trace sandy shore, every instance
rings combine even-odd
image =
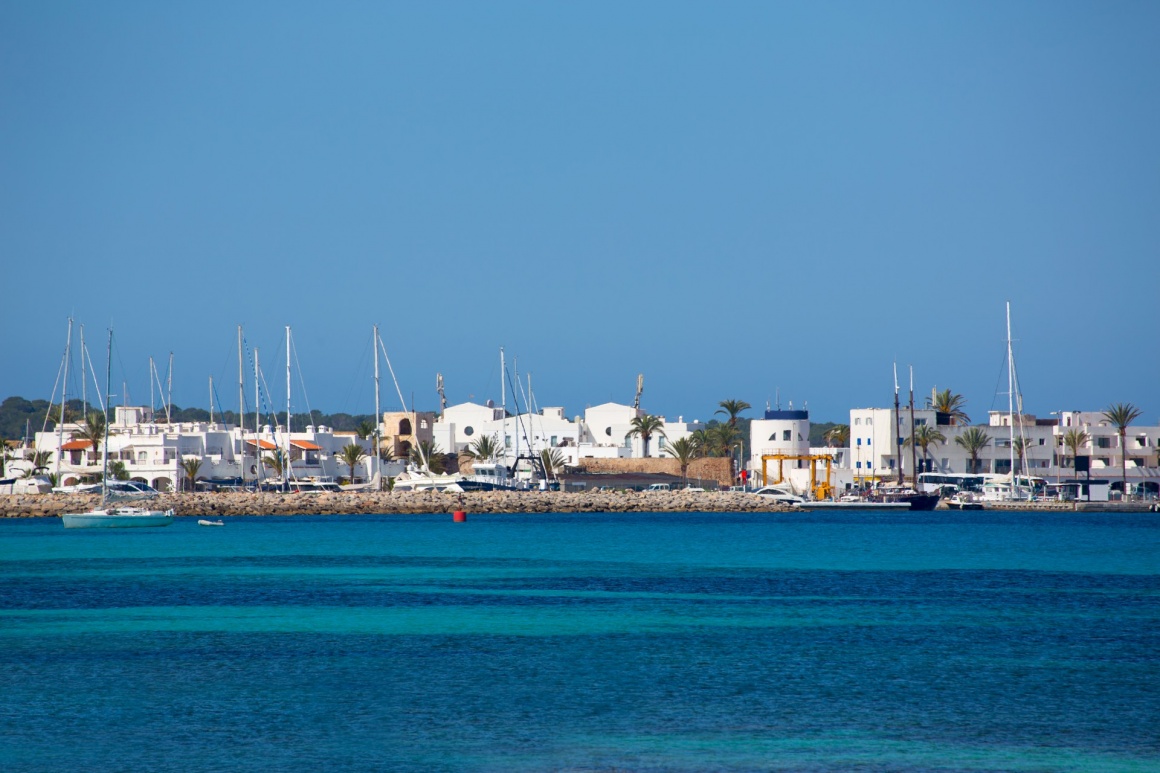
[[[201,493],[165,494],[148,502],[151,508],[174,509],[178,516],[212,517],[243,515],[337,514],[405,514],[450,513],[461,508],[469,513],[621,512],[787,512],[789,508],[759,496],[735,492],[499,492],[472,492],[461,495],[431,492],[286,494],[272,493]],[[0,517],[54,517],[66,512],[82,512],[99,505],[99,495],[0,495]]]

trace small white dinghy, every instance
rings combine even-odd
[[[215,521],[203,519],[198,519],[198,526],[225,526],[224,522],[220,520]]]

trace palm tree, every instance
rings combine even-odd
[[[1142,411],[1131,403],[1115,403],[1103,412],[1103,416],[1116,428],[1120,439],[1122,475],[1122,496],[1126,499],[1128,495],[1126,483],[1126,431],[1129,425],[1137,418],[1142,415]]]
[[[827,430],[824,436],[825,441],[829,447],[845,448],[849,443],[850,433],[850,426],[842,423]]]
[[[709,430],[706,428],[700,428],[692,432],[688,437],[696,449],[699,456],[705,456],[709,455],[709,449],[711,444]]]
[[[978,427],[970,427],[961,434],[955,437],[955,443],[964,448],[970,456],[971,462],[971,468],[968,472],[977,473],[978,461],[978,453],[989,444],[991,439],[984,430]]]
[[[963,409],[967,400],[962,396],[951,392],[949,388],[936,393],[932,406],[936,411],[948,414],[952,425],[964,425],[969,423],[969,418]]]
[[[1065,447],[1071,451],[1073,470],[1075,466],[1075,459],[1078,455],[1079,449],[1089,441],[1090,437],[1087,432],[1082,429],[1076,428],[1071,428],[1063,435],[1063,443]]]
[[[650,439],[655,434],[665,437],[663,429],[664,421],[662,417],[647,414],[632,418],[631,428],[627,437],[640,436],[643,444],[643,456],[648,457]]]
[[[355,468],[361,461],[367,457],[366,451],[359,445],[355,443],[350,443],[342,448],[339,454],[339,460],[348,466],[350,474],[349,477],[349,482],[354,484],[355,478]]]
[[[502,449],[495,434],[486,436],[481,436],[461,452],[460,454],[470,459],[478,461],[492,461],[497,457]]]
[[[719,402],[720,409],[715,412],[717,414],[724,414],[728,415],[728,424],[733,427],[736,427],[738,415],[744,411],[753,408],[748,402],[741,400],[730,399]]]
[[[545,474],[550,478],[558,478],[560,473],[565,469],[565,459],[562,453],[556,449],[546,448],[540,452],[540,458],[544,468]]]
[[[33,475],[38,470],[47,469],[51,456],[51,452],[47,450],[40,450],[38,451],[30,451],[26,453],[25,459],[33,463],[30,471]]]
[[[356,433],[359,438],[364,440],[372,436],[376,432],[376,427],[374,423],[368,420],[362,420],[356,428]]]
[[[101,443],[104,439],[106,427],[106,420],[103,412],[93,411],[86,416],[84,423],[81,428],[75,435],[80,439],[86,440],[91,443],[94,455],[99,455],[99,451]]]
[[[687,483],[687,471],[691,462],[700,456],[700,451],[695,441],[690,437],[682,437],[666,446],[664,452],[668,454],[677,460],[680,467],[682,479]]]
[[[200,457],[191,457],[181,459],[180,465],[185,474],[183,485],[188,487],[189,492],[194,490],[196,481],[198,478],[202,461]]]
[[[411,462],[421,467],[425,459],[429,468],[432,473],[442,473],[444,470],[442,457],[443,453],[434,440],[426,439],[420,441],[411,448],[410,457]]]
[[[734,448],[741,438],[740,431],[727,423],[714,425],[708,429],[708,435],[709,445],[708,452],[710,456],[730,457]]]
[[[922,449],[924,468],[929,469],[929,457],[928,453],[930,446],[937,446],[938,444],[945,443],[947,438],[936,426],[926,425],[920,425],[915,428],[913,435],[905,440],[905,445],[916,445]]]
[[[1012,446],[1018,460],[1018,469],[1021,474],[1025,468],[1024,459],[1030,442],[1023,436],[1014,439]]]
[[[270,468],[274,477],[281,479],[285,470],[285,457],[282,448],[277,448],[270,454],[262,458],[261,462],[266,467]]]

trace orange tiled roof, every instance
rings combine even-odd
[[[83,450],[92,447],[92,442],[88,440],[71,440],[61,445],[61,450],[66,451]]]
[[[321,446],[305,440],[291,440],[291,445],[297,448],[305,450],[321,450]]]
[[[258,441],[260,449],[267,450],[276,450],[277,446],[273,443],[269,441],[263,440]],[[251,440],[247,440],[246,443],[249,445],[255,445],[255,441]]]

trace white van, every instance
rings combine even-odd
[[[647,491],[671,491],[671,485],[666,483],[656,483],[649,485]]]

